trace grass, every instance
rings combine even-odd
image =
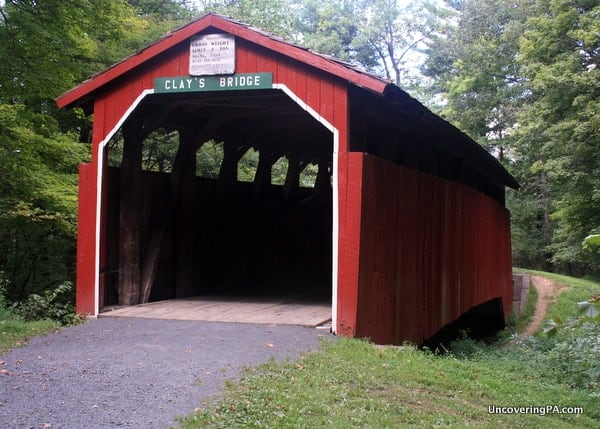
[[[546,319],[557,319],[564,320],[577,315],[578,308],[575,303],[588,300],[595,296],[600,294],[600,282],[594,279],[582,278],[575,278],[558,274],[544,272],[531,270],[519,269],[518,272],[525,272],[534,275],[541,275],[563,285],[568,286],[554,301],[546,313]]]
[[[517,332],[522,332],[527,326],[531,321],[535,312],[536,307],[539,296],[537,289],[532,285],[530,285],[529,291],[526,304],[523,313],[520,317],[516,318],[511,317],[509,324],[512,329]]]
[[[354,427],[359,428],[434,427],[529,428],[533,427],[558,428],[573,427],[590,428],[597,427],[600,411],[597,398],[591,397],[588,392],[573,390],[562,384],[549,384],[543,379],[522,373],[507,362],[498,361],[497,365],[487,360],[463,360],[452,357],[428,354],[411,347],[379,349],[365,341],[347,339],[324,343],[321,352],[309,354],[296,362],[281,364],[272,362],[255,369],[248,369],[245,376],[239,384],[229,386],[223,401],[187,417],[181,423],[183,428],[303,428],[316,427],[341,428]],[[583,406],[585,415],[501,415],[488,413],[488,406],[535,406],[556,405],[562,407]]]
[[[6,308],[2,299],[0,299],[0,355],[5,353],[13,348],[21,346],[31,337],[49,332],[58,328],[59,324],[56,322],[48,320],[32,321],[23,321],[13,313]]]
[[[43,334],[54,330],[58,328],[59,324],[53,321],[48,320],[25,322],[13,319],[11,320],[0,320],[0,354],[4,354],[12,348],[19,347],[25,344],[28,339],[34,336]]]
[[[323,341],[321,351],[307,354],[297,361],[282,363],[271,362],[257,368],[249,368],[239,383],[229,383],[222,398],[207,405],[179,421],[182,428],[405,428],[459,428],[466,427],[489,428],[597,428],[600,417],[600,403],[596,390],[575,385],[561,375],[547,355],[556,354],[547,343],[524,344],[517,338],[490,345],[480,344],[468,339],[459,344],[457,352],[442,356],[418,350],[412,346],[381,348],[362,340],[341,338],[334,341]],[[561,294],[551,310],[564,317],[577,311],[575,301],[589,298],[600,286],[595,282],[561,278],[574,289]],[[583,414],[563,414],[538,412],[525,414],[492,414],[487,411],[489,406],[542,407],[583,407]]]

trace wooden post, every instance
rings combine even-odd
[[[271,186],[271,170],[273,165],[278,158],[271,152],[268,146],[265,145],[260,148],[259,157],[259,161],[253,185],[253,191],[255,198],[260,197],[264,191],[265,187]]]
[[[177,299],[192,295],[194,287],[194,270],[195,264],[194,253],[196,233],[198,225],[194,221],[195,216],[194,209],[194,202],[196,197],[195,180],[196,159],[195,155],[200,146],[205,143],[204,136],[197,136],[195,131],[187,129],[180,131],[180,144],[174,166],[172,178],[173,194],[175,211],[172,219],[176,220],[174,224],[175,280],[175,295]]]
[[[300,184],[300,174],[305,164],[300,162],[299,158],[294,155],[288,155],[288,168],[286,178],[283,187],[283,193],[286,200],[292,200],[298,191]]]
[[[327,191],[331,189],[331,175],[329,169],[329,163],[326,161],[320,161],[317,176],[315,182],[315,190],[320,191]]]
[[[148,302],[153,284],[158,270],[162,250],[166,248],[173,231],[177,231],[173,226],[176,216],[176,210],[181,198],[186,198],[185,193],[182,194],[182,185],[186,178],[188,183],[183,188],[188,190],[194,187],[195,169],[195,154],[200,145],[207,141],[223,123],[225,119],[212,119],[200,132],[193,132],[188,130],[180,131],[180,143],[175,159],[171,175],[170,186],[172,191],[170,200],[165,202],[161,217],[162,221],[160,229],[151,235],[143,259],[141,281],[141,292],[140,299],[142,303]],[[186,293],[186,287],[182,285],[176,285],[176,296]],[[183,256],[191,259],[191,254]],[[179,259],[179,251],[175,259]]]
[[[232,140],[223,142],[224,147],[223,151],[224,155],[219,173],[217,189],[217,193],[219,196],[228,197],[234,188],[238,178],[238,162],[247,150],[247,147],[241,146]]]
[[[142,148],[142,143],[140,139],[140,122],[136,118],[132,118],[123,125],[123,133],[124,143],[120,182],[121,187],[119,225],[119,264],[118,287],[118,304],[123,305],[133,305],[139,303],[140,295],[140,273],[141,262],[140,258],[141,226],[139,219],[142,200],[141,170]]]

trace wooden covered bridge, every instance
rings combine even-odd
[[[338,61],[291,44],[215,13],[196,19],[57,98],[59,108],[80,107],[93,116],[92,160],[80,166],[76,309],[81,314],[97,315],[103,307],[114,304],[129,305],[180,297],[223,294],[315,296],[330,300],[333,333],[370,338],[377,343],[423,342],[446,325],[483,303],[501,320],[509,312],[512,290],[509,214],[504,205],[505,187],[519,186],[498,161],[462,132],[438,117],[394,85]],[[148,139],[154,133],[178,136],[169,166],[159,169],[150,167]],[[212,176],[198,173],[207,144],[220,153],[218,173]],[[259,151],[253,182],[240,181],[240,159],[250,150]],[[273,165],[285,158],[288,167],[284,180],[274,180]]]

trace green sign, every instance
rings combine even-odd
[[[268,89],[272,88],[272,73],[254,73],[252,74],[237,74],[222,76],[201,76],[197,77],[189,76],[183,76],[163,78],[156,78],[154,81],[154,93],[161,93],[199,92],[208,91],[248,90],[257,89]]]

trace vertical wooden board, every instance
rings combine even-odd
[[[418,332],[417,324],[418,310],[417,302],[421,294],[418,275],[419,257],[416,250],[419,235],[418,226],[418,181],[415,172],[404,169],[399,171],[399,176],[396,180],[398,192],[398,235],[397,239],[400,265],[396,269],[397,286],[396,295],[396,343],[404,339],[417,342]]]
[[[300,95],[294,91],[300,91],[298,92],[304,95],[306,91],[305,87],[301,92],[297,86],[297,82],[296,69],[292,65],[292,60],[285,58],[279,58],[279,60],[277,63],[276,73],[274,77],[274,81],[281,84],[285,84],[289,89],[293,91],[298,95]]]
[[[444,249],[446,265],[445,271],[446,281],[446,295],[445,316],[441,322],[442,327],[453,320],[459,315],[459,303],[457,296],[460,292],[462,282],[460,265],[462,252],[464,247],[463,230],[461,221],[463,217],[461,197],[461,188],[456,183],[447,181],[446,186],[446,208],[445,210],[446,222],[444,229]]]
[[[339,153],[339,192],[340,196],[339,221],[338,290],[338,298],[337,331],[339,335],[350,336],[355,335],[358,285],[358,269],[360,242],[360,231],[362,179],[362,155],[353,153]]]
[[[95,279],[96,275],[95,264],[96,241],[95,228],[95,208],[96,204],[95,173],[95,165],[88,163],[79,165],[78,216],[77,253],[76,264],[76,312],[82,315],[92,314],[96,315],[95,304]]]
[[[505,318],[508,318],[511,308],[511,304],[513,299],[512,276],[512,250],[511,235],[510,214],[508,210],[504,208],[498,209],[502,212],[500,215],[504,222],[504,231],[503,236],[505,240],[504,253],[505,258],[503,267],[504,271],[504,303]]]
[[[390,187],[381,186],[384,182],[393,188],[390,175],[384,163],[376,163],[373,157],[364,156],[363,175],[363,192],[361,232],[360,266],[359,281],[359,297],[357,313],[357,335],[370,338],[379,343],[393,343],[394,327],[395,296],[393,278],[393,270],[389,269],[387,262],[388,257],[393,255],[394,240],[387,239],[395,221],[393,208],[395,201],[389,196]]]
[[[394,189],[398,189],[397,177],[390,172],[386,172],[385,181],[394,185],[389,188],[379,184],[385,192],[384,194],[385,202],[385,229],[379,239],[384,245],[383,263],[385,268],[386,292],[385,303],[388,310],[386,317],[387,322],[390,326],[388,342],[395,343],[398,329],[396,322],[396,314],[399,310],[396,306],[399,282],[396,266],[402,263],[402,254],[400,250],[401,243],[399,237],[399,220],[398,207],[400,202]]]
[[[78,225],[76,267],[76,311],[82,315],[90,314],[95,315],[96,251],[96,209],[97,185],[96,181],[99,155],[99,145],[105,135],[105,125],[106,99],[100,98],[94,103],[94,119],[92,134],[92,159],[90,163],[80,164],[79,175],[78,204]]]
[[[179,75],[189,75],[189,61],[190,57],[189,52],[189,41],[180,45],[178,50],[177,61],[178,70],[177,73]]]
[[[107,96],[103,103],[105,106],[105,115],[103,120],[104,128],[102,138],[104,140],[117,124],[120,118],[124,115],[126,111],[132,103],[131,96],[131,89],[129,85],[119,85],[119,87],[113,89]],[[94,122],[96,122],[97,118],[94,118]]]
[[[108,131],[106,130],[105,117],[105,98],[101,97],[97,97],[94,104],[94,118],[92,126],[92,161],[97,159],[98,153],[98,146],[105,136]]]
[[[484,261],[482,269],[484,270],[483,276],[486,290],[486,294],[485,298],[492,297],[496,292],[497,283],[500,279],[495,278],[496,270],[499,261],[498,257],[500,241],[498,234],[499,230],[496,224],[497,220],[495,216],[494,209],[495,201],[482,195],[482,205],[484,209],[484,217],[482,221],[482,226],[486,232],[483,247]]]
[[[305,70],[302,70],[302,74],[298,75],[298,86],[304,90],[304,98],[311,107],[320,115],[330,122],[331,122],[331,118],[327,118],[322,114],[323,106],[322,104],[323,100],[323,95],[321,92],[321,87],[323,76],[314,76]],[[304,80],[304,84],[300,82],[300,76]]]
[[[318,88],[313,91],[309,90],[309,99],[315,98],[315,103],[319,103],[319,114],[332,124],[334,121],[334,107],[335,103],[334,96],[335,92],[334,88],[334,84],[330,79],[325,76],[321,76]],[[319,98],[317,100],[317,94]]]
[[[293,77],[295,83],[293,87],[294,93],[308,104],[315,112],[319,112],[319,103],[315,104],[315,99],[310,97],[311,91],[318,82],[312,76],[308,75],[306,68],[300,68],[294,63],[287,64],[294,69],[291,77]],[[290,86],[292,83],[290,80]]]
[[[256,51],[257,50],[253,49],[249,51],[249,54],[247,58],[247,67],[249,72],[254,72],[258,70],[258,58],[256,54]]]
[[[443,239],[444,211],[444,202],[445,198],[444,185],[444,181],[438,178],[433,178],[432,225],[432,254],[431,269],[432,287],[431,298],[429,303],[430,313],[430,323],[432,334],[439,329],[441,325],[442,309],[441,310],[442,290],[442,283],[443,275],[442,271]]]
[[[99,260],[99,294],[98,298],[99,302],[99,309],[103,308],[105,304],[104,300],[107,280],[104,274],[109,269],[108,261],[109,257],[108,236],[108,216],[110,215],[108,210],[109,202],[109,174],[106,160],[108,155],[108,150],[105,145],[104,151],[103,164],[98,167],[102,169],[102,182],[100,200],[100,211]]]
[[[279,55],[275,56],[275,55],[269,52],[262,50],[255,50],[256,62],[256,68],[255,72],[272,72],[277,69],[277,59]]]
[[[334,89],[334,109],[333,124],[338,131],[338,139],[339,137],[338,146],[339,144],[338,151],[342,152],[349,151],[348,133],[349,123],[348,95],[348,91],[346,87],[340,84],[337,84]]]
[[[432,292],[431,275],[430,269],[432,248],[431,237],[431,232],[432,214],[431,209],[432,185],[430,180],[426,180],[423,175],[419,175],[418,198],[418,232],[419,230],[418,244],[416,250],[420,256],[418,270],[420,295],[415,304],[418,310],[417,317],[421,326],[421,332],[426,332],[430,329],[429,322],[429,312],[432,310],[427,306]]]
[[[235,67],[236,73],[249,73],[248,63],[249,49],[248,43],[238,38],[236,41],[236,60],[235,58],[236,63]]]
[[[380,322],[377,317],[376,311],[378,306],[378,291],[381,281],[378,283],[376,278],[377,274],[376,264],[378,249],[373,248],[372,243],[377,239],[378,229],[373,222],[374,220],[372,215],[377,199],[374,193],[375,188],[372,183],[374,178],[367,159],[365,158],[363,168],[363,194],[360,238],[359,261],[359,278],[357,300],[356,331],[356,336],[360,337],[369,338],[374,341],[382,341],[377,332]]]
[[[467,192],[463,201],[463,210],[464,216],[462,221],[465,240],[465,245],[462,256],[463,260],[461,267],[464,281],[459,294],[459,313],[461,314],[472,305],[471,295],[473,286],[478,283],[478,274],[476,268],[476,259],[477,243],[479,238],[478,209],[473,200],[474,196],[473,192]]]

